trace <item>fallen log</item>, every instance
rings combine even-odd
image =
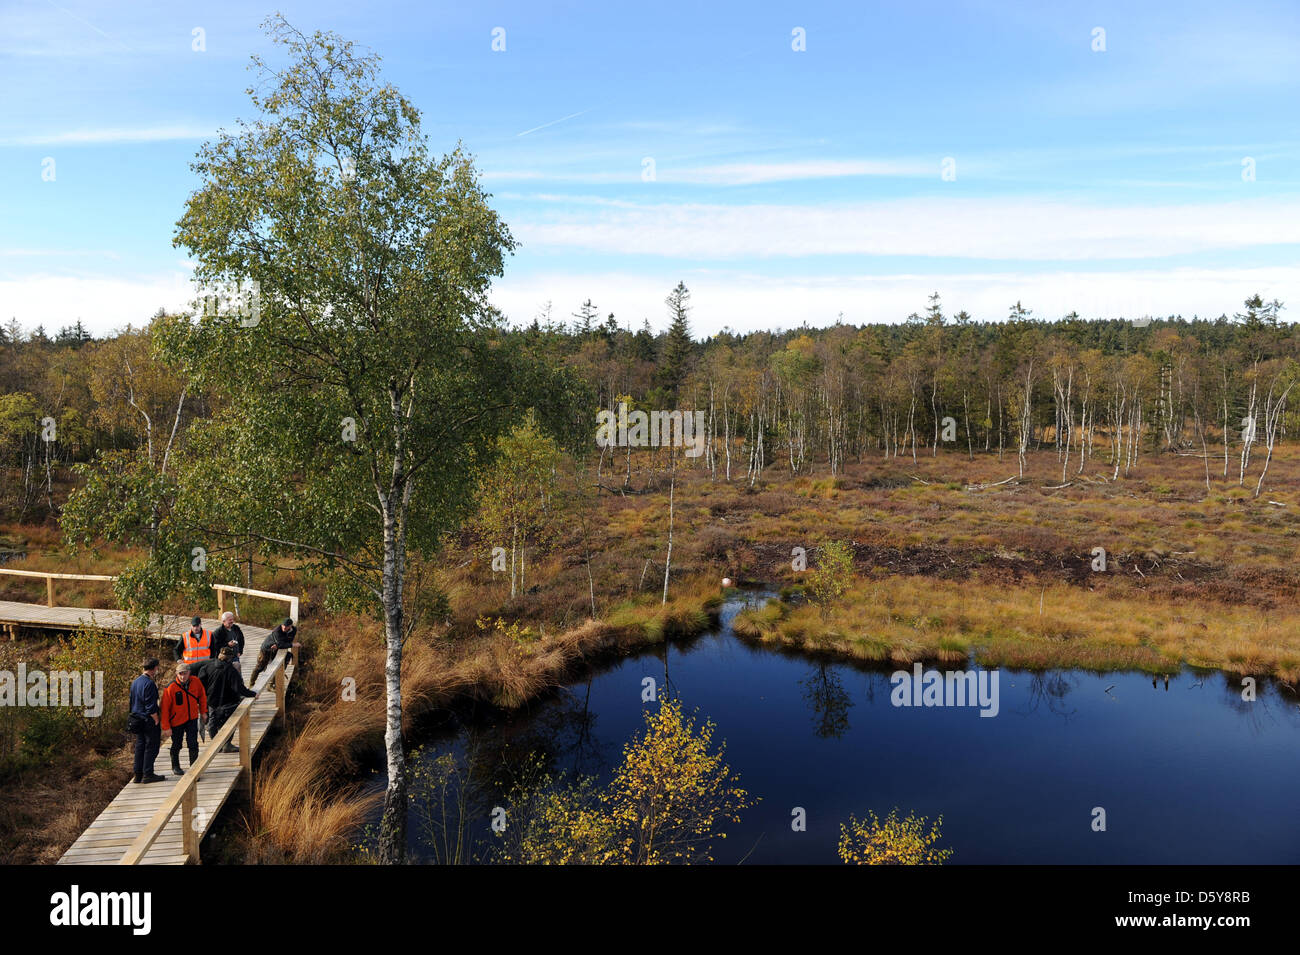
[[[1004,485],[1013,482],[1019,482],[1019,478],[1015,475],[1003,481],[985,484],[966,485],[965,489],[969,491],[972,490],[981,490]]]

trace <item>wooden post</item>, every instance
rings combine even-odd
[[[217,587],[218,603],[219,617],[225,612],[225,598],[226,594],[223,588]]]
[[[183,848],[187,863],[199,863],[199,834],[194,830],[195,812],[197,805],[197,781],[188,785],[182,796],[181,811],[181,823],[183,835]]]
[[[47,606],[51,608],[55,606],[54,589],[53,577],[46,575],[47,593]]]
[[[284,667],[283,662],[276,670],[274,677],[274,684],[276,696],[276,700],[277,716],[281,719],[282,725],[285,711],[285,694]]]
[[[251,731],[251,707],[245,707],[240,718],[238,734],[240,755],[240,764],[249,801],[253,800],[253,780],[252,757],[253,745]]]

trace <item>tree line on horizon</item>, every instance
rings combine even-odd
[[[1258,488],[1276,441],[1287,439],[1300,423],[1288,401],[1300,377],[1300,326],[1279,320],[1283,304],[1252,295],[1232,318],[1085,319],[1073,313],[1055,321],[1040,320],[1017,301],[1004,322],[974,321],[964,312],[946,316],[937,292],[925,310],[898,324],[804,326],[784,331],[723,332],[697,341],[690,332],[690,290],[681,282],[667,296],[668,327],[662,332],[620,326],[611,312],[603,321],[589,298],[567,323],[552,317],[549,305],[531,323],[504,333],[540,360],[571,373],[568,444],[591,449],[599,471],[621,467],[625,484],[632,479],[631,455],[596,448],[591,438],[597,409],[703,410],[707,433],[701,465],[716,479],[753,483],[770,466],[806,474],[820,468],[838,475],[850,459],[935,456],[939,449],[1016,456],[1019,475],[1030,450],[1053,449],[1060,463],[1062,483],[1096,457],[1117,477],[1130,472],[1142,452],[1199,452],[1222,478],[1242,483],[1259,457]],[[212,400],[154,354],[154,328],[182,320],[159,311],[148,324],[96,339],[80,321],[49,336],[42,327],[26,334],[14,319],[0,328],[0,466],[6,476],[0,504],[13,519],[56,513],[59,475],[107,451],[141,453],[162,474],[189,422],[210,412]]]
[[[670,324],[664,333],[620,328],[611,314],[600,324],[591,300],[584,302],[571,325],[553,320],[547,310],[519,333],[552,363],[566,365],[582,380],[593,408],[613,411],[619,406],[704,411],[707,433],[703,464],[715,478],[753,482],[769,465],[807,474],[821,467],[837,475],[849,459],[934,455],[942,448],[975,453],[1015,454],[1021,476],[1029,450],[1051,446],[1060,461],[1063,482],[1099,455],[1115,477],[1131,472],[1142,452],[1193,451],[1205,457],[1208,483],[1212,441],[1223,456],[1223,478],[1235,475],[1241,485],[1261,449],[1267,463],[1276,441],[1292,433],[1297,423],[1287,401],[1300,376],[1300,327],[1280,321],[1283,304],[1253,295],[1232,318],[1083,319],[1076,312],[1055,321],[1038,320],[1018,301],[1004,322],[974,321],[963,311],[948,317],[936,292],[925,310],[898,324],[848,325],[741,333],[726,331],[696,342],[689,331],[689,290],[680,282],[666,298]]]

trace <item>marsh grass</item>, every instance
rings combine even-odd
[[[1176,672],[1183,663],[1248,675],[1273,676],[1293,684],[1300,676],[1300,610],[1278,609],[1262,620],[1257,609],[1204,602],[1165,604],[1134,597],[1105,596],[1063,584],[1010,587],[970,581],[945,588],[923,578],[891,577],[855,583],[823,619],[816,609],[774,602],[741,612],[734,623],[735,633],[745,638],[814,650],[845,642],[850,656],[880,660],[886,647],[888,659],[906,664],[920,660],[959,661],[972,652],[982,665],[1038,669],[1074,667],[1097,671],[1132,669],[1155,673]]]
[[[984,664],[1030,669],[1068,667],[1175,672],[1183,663],[1300,682],[1300,496],[1300,447],[1279,446],[1261,499],[1215,474],[1208,494],[1199,458],[1144,454],[1133,479],[1110,482],[1100,460],[1060,491],[1060,467],[1052,452],[1031,453],[1024,481],[973,492],[966,487],[1004,480],[1016,466],[988,455],[850,462],[844,473],[791,476],[774,463],[753,487],[711,480],[700,462],[687,462],[676,481],[678,514],[669,601],[661,603],[667,485],[632,495],[603,494],[590,523],[593,555],[588,567],[575,525],[531,558],[528,590],[512,599],[504,576],[491,574],[488,543],[467,535],[451,544],[432,576],[452,612],[419,627],[408,642],[403,678],[408,728],[434,711],[470,700],[508,708],[523,705],[577,675],[594,660],[707,628],[720,603],[722,577],[771,585],[786,598],[739,614],[735,632],[747,639],[884,664],[975,658]],[[247,812],[244,852],[250,860],[307,861],[347,858],[350,835],[373,804],[357,785],[381,749],[383,725],[382,630],[373,619],[323,611],[323,586],[291,567],[254,575],[254,587],[303,594],[305,663],[292,688],[288,727],[260,757],[256,800]],[[75,766],[10,782],[4,792],[8,858],[52,860],[116,791],[129,770],[129,746],[69,755]],[[8,566],[73,573],[114,573],[140,553],[112,548],[70,555],[53,525],[10,526],[0,533],[29,556]],[[791,547],[848,541],[855,552],[852,584],[822,615],[802,599],[808,577],[791,568]],[[68,583],[58,588],[59,603],[92,607],[114,606],[106,585]],[[0,575],[0,598],[43,602],[43,584]],[[487,615],[537,634],[527,643],[473,626]],[[240,608],[244,622],[268,623],[280,608],[245,600]],[[1110,573],[1088,572],[1089,551],[1103,545],[1112,559]],[[70,778],[88,798],[59,802]],[[356,701],[341,700],[342,678],[355,679]],[[175,601],[159,609],[186,614],[196,609]]]

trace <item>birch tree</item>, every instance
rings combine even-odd
[[[410,561],[435,551],[442,536],[470,512],[472,476],[491,456],[526,388],[518,381],[526,369],[500,334],[501,318],[487,305],[487,291],[515,243],[479,186],[472,159],[459,147],[439,158],[430,153],[417,109],[379,74],[378,60],[333,33],[303,34],[278,15],[265,25],[290,62],[277,68],[254,56],[260,83],[248,92],[258,117],[204,145],[192,167],[200,180],[177,226],[176,243],[189,250],[199,282],[256,283],[258,315],[205,315],[169,345],[198,381],[226,391],[225,410],[204,423],[200,446],[238,449],[239,469],[187,471],[181,479],[187,519],[218,540],[234,521],[253,527],[268,561],[284,556],[328,572],[336,592],[382,616],[385,637],[386,783],[378,857],[387,864],[405,860],[408,775],[402,734],[402,647],[416,621],[406,589]]]

